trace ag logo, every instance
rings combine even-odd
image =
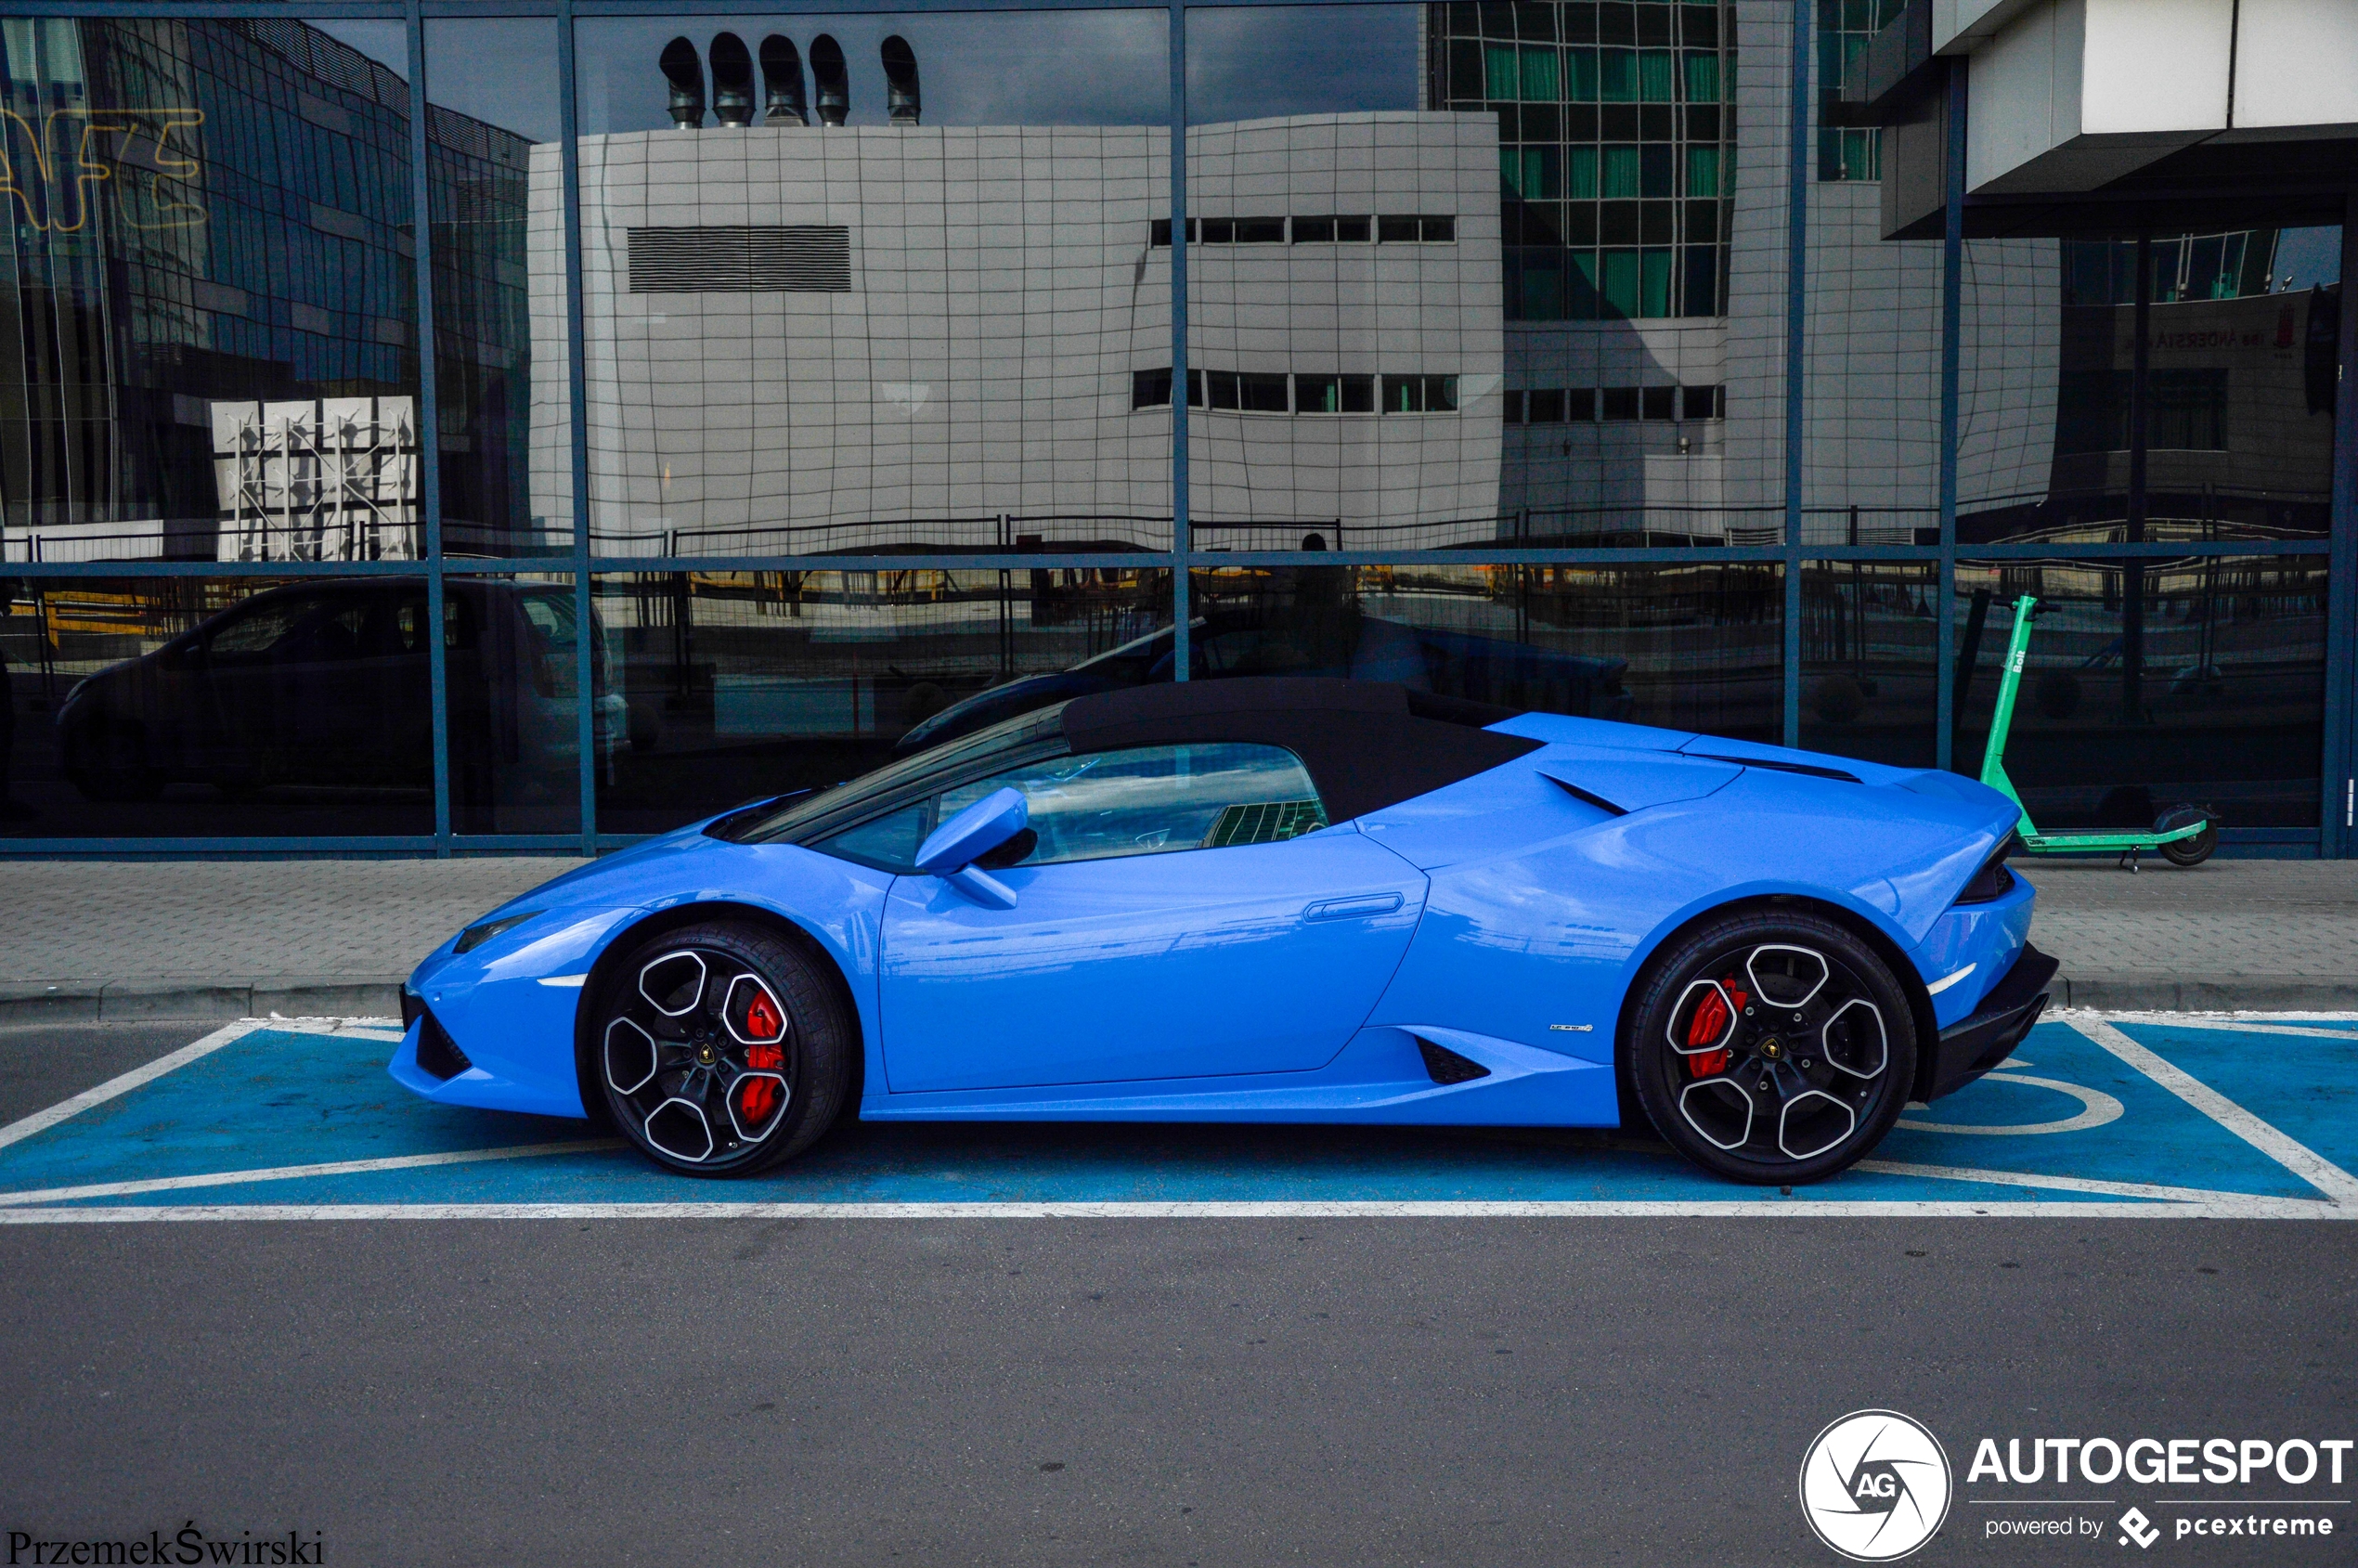
[[[1951,1502],[1952,1478],[1945,1452],[1928,1430],[1906,1416],[1883,1409],[1848,1414],[1822,1430],[1808,1446],[1800,1472],[1799,1492],[1805,1516],[1819,1537],[1834,1551],[1852,1561],[1880,1562],[1906,1557],[1932,1537],[1943,1523]]]

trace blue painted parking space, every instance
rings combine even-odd
[[[1872,1159],[1837,1180],[1787,1195],[1720,1184],[1647,1139],[1588,1132],[1183,1126],[849,1125],[797,1162],[745,1182],[703,1182],[665,1174],[579,1122],[441,1108],[410,1096],[384,1075],[392,1030],[357,1025],[239,1025],[113,1083],[0,1132],[0,1221],[353,1213],[721,1212],[783,1205],[917,1213],[990,1206],[1135,1210],[1228,1206],[1416,1212],[2183,1212],[2358,1216],[2358,1184],[2345,1171],[2358,1148],[2358,1020],[2191,1022],[2078,1017],[2043,1022],[2006,1068],[1933,1107],[1915,1107]]]

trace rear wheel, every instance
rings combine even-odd
[[[641,943],[617,965],[600,991],[588,1069],[617,1130],[654,1161],[682,1173],[722,1177],[749,1174],[802,1151],[831,1126],[847,1098],[858,1033],[820,965],[792,943],[759,927],[729,921],[675,930]]]
[[[2190,837],[2159,845],[2162,854],[2175,865],[2187,868],[2201,863],[2212,854],[2218,843],[2218,826],[2202,809],[2182,805],[2164,813],[2157,820],[2155,831],[2164,833],[2183,827],[2198,821],[2204,823],[2201,832]]]
[[[1917,1046],[1912,1012],[1889,967],[1863,941],[1828,920],[1799,913],[1737,914],[1710,923],[1682,940],[1649,970],[1625,1045],[1638,1098],[1658,1133],[1697,1165],[1735,1181],[1765,1185],[1811,1183],[1845,1171],[1879,1143],[1900,1114],[1915,1075]]]

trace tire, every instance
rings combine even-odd
[[[777,934],[747,923],[714,922],[664,933],[638,944],[612,967],[595,998],[583,1064],[585,1101],[605,1111],[618,1133],[658,1166],[683,1174],[721,1178],[753,1174],[800,1153],[827,1131],[847,1104],[859,1033],[831,978],[815,960]]]
[[[1730,1180],[1755,1185],[1798,1185],[1824,1180],[1848,1168],[1880,1143],[1905,1107],[1915,1078],[1918,1050],[1913,1011],[1889,966],[1859,939],[1829,920],[1804,913],[1762,912],[1721,916],[1678,940],[1648,966],[1622,1047],[1639,1101],[1658,1133],[1697,1166]]]
[[[2156,819],[2156,832],[2168,832],[2201,819],[2205,824],[2201,832],[2190,838],[2159,845],[2160,852],[2174,865],[2184,867],[2198,865],[2210,857],[2218,844],[2218,827],[2215,819],[2200,808],[2180,805]]]

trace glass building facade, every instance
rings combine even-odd
[[[1852,89],[1891,0],[1571,0],[753,12],[715,5],[342,3],[321,17],[29,1],[0,23],[0,853],[435,853],[615,848],[752,798],[835,782],[923,743],[936,716],[978,698],[1017,704],[1141,681],[1311,672],[1971,773],[1978,767],[2015,597],[2042,599],[2007,761],[2042,826],[2118,822],[2183,800],[2216,810],[2228,852],[2342,855],[2350,844],[2352,496],[2340,227],[2133,223],[2073,234],[1883,239],[1885,146]]]

